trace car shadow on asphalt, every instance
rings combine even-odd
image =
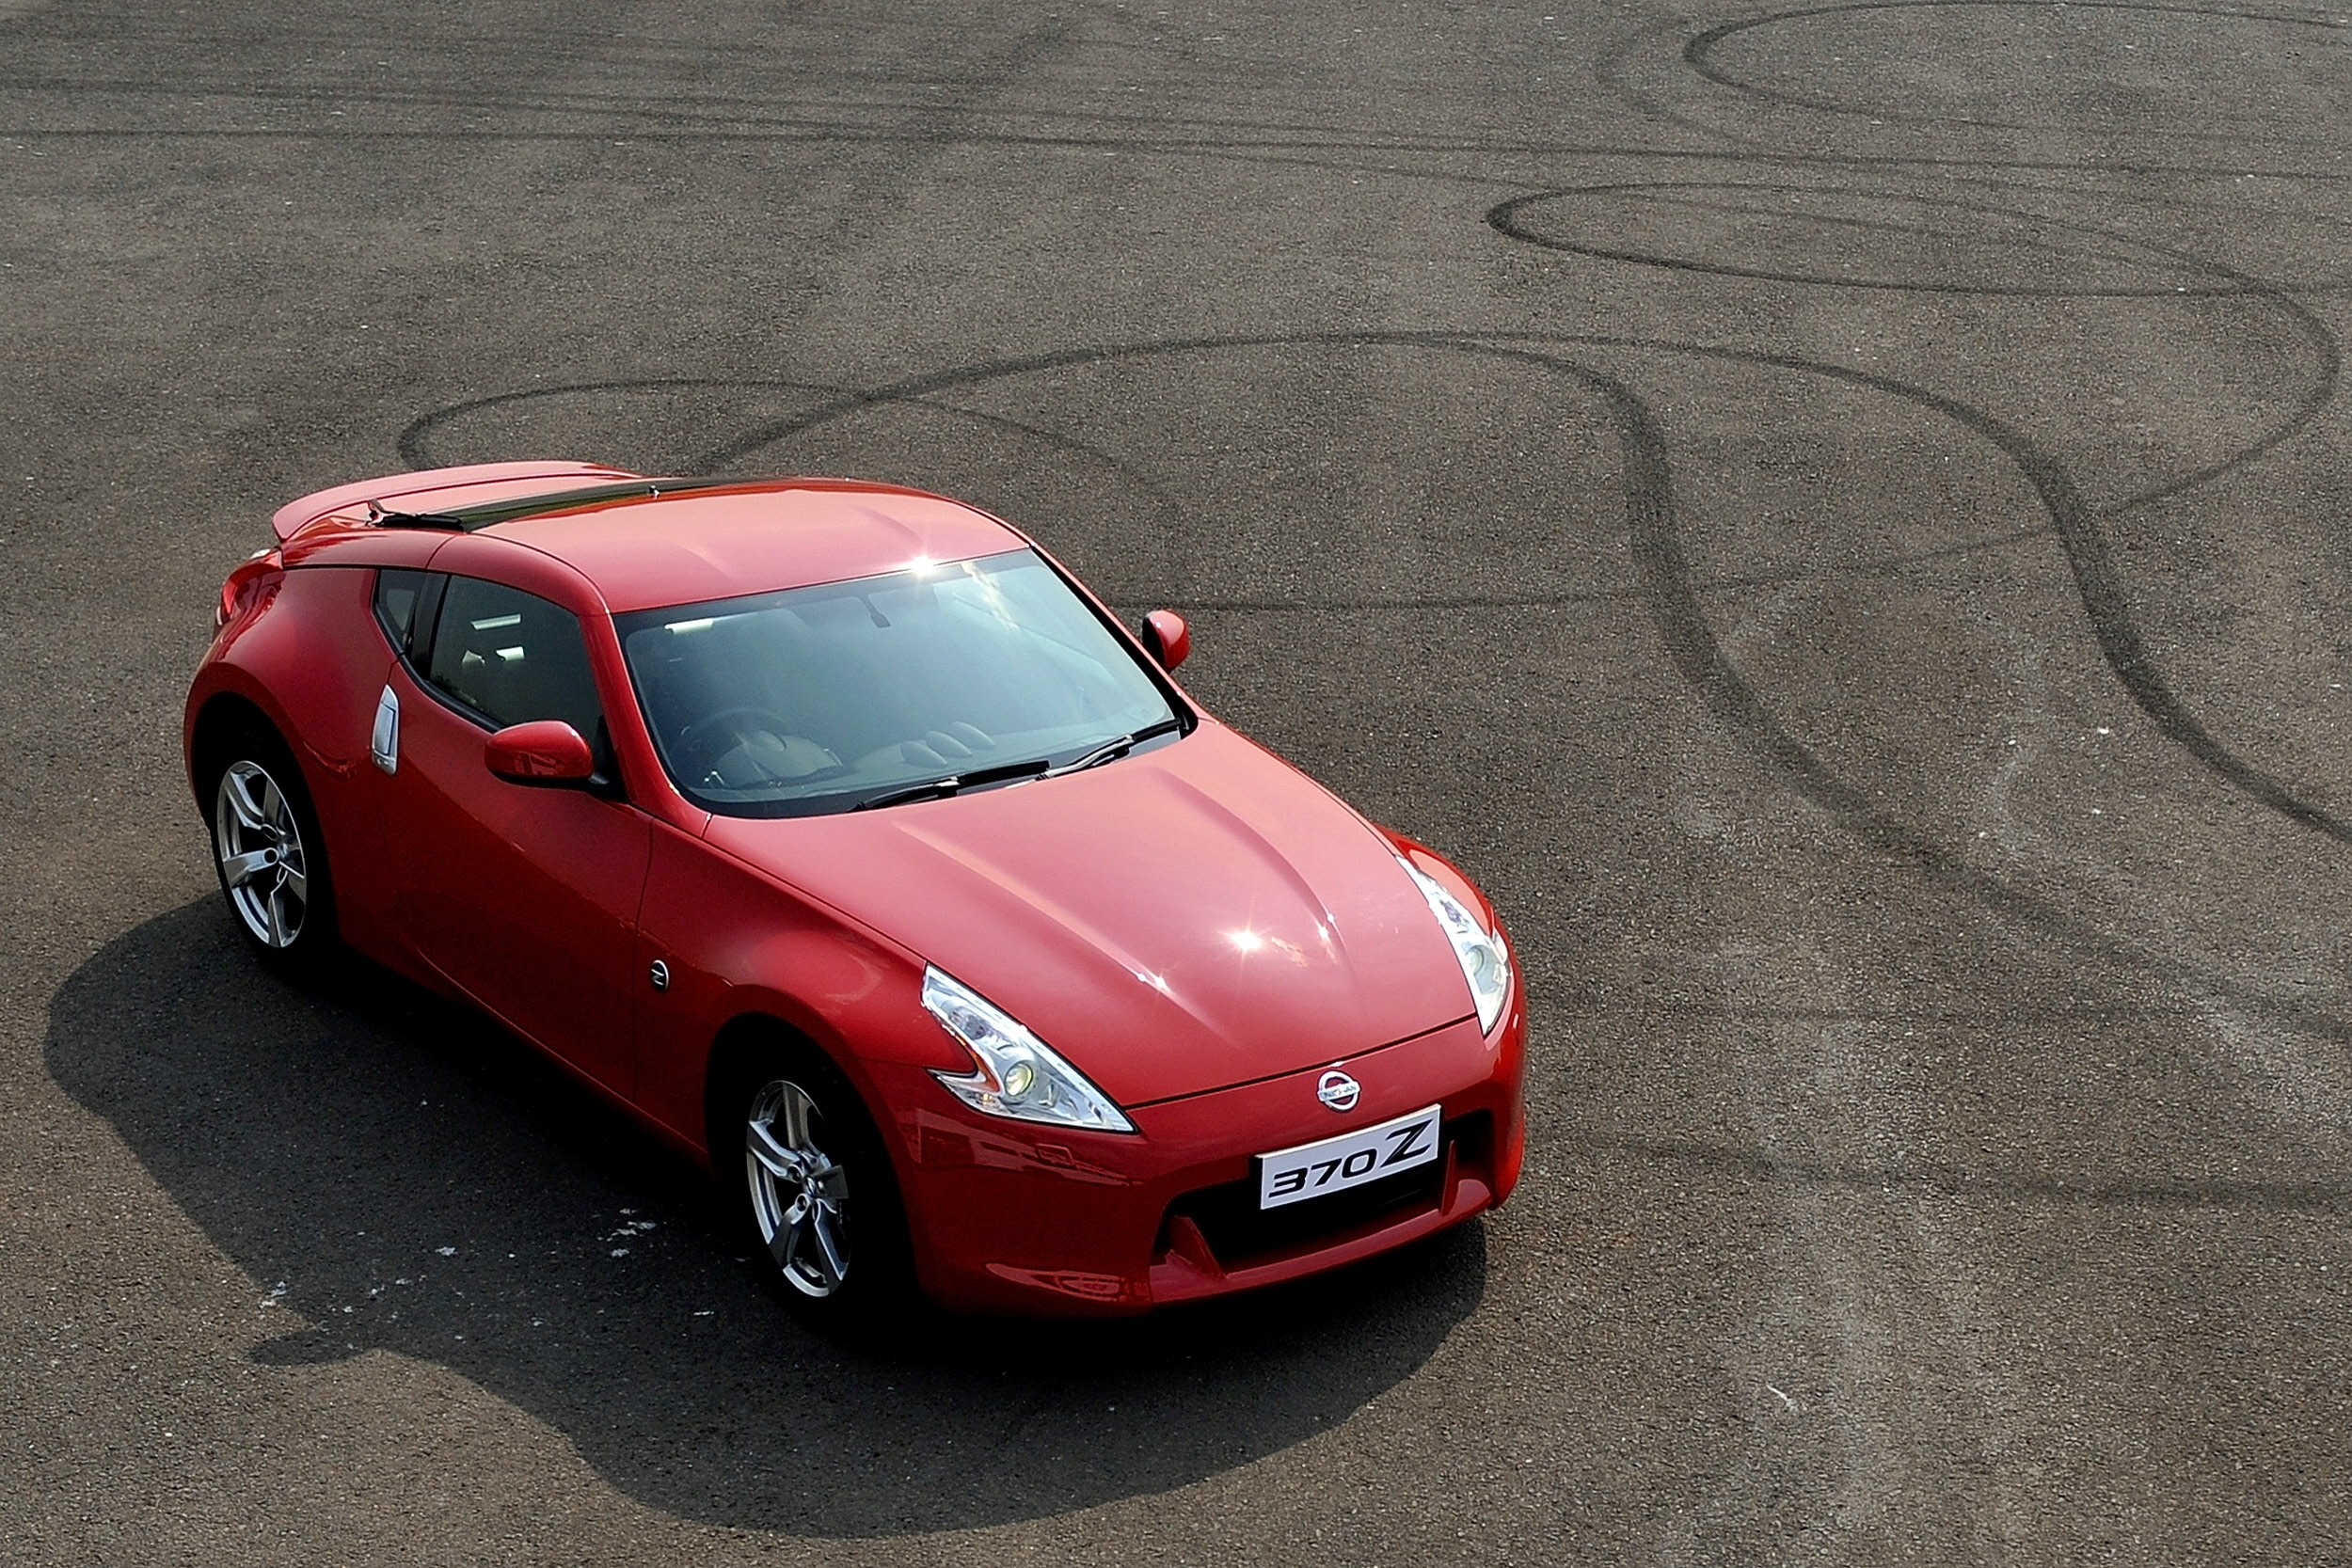
[[[1481,1302],[1486,1268],[1478,1225],[1327,1279],[1136,1322],[1083,1324],[929,1318],[900,1342],[852,1348],[812,1336],[782,1307],[725,1217],[714,1184],[501,1029],[372,966],[356,963],[330,984],[296,990],[262,970],[209,898],[158,916],[114,941],[79,968],[52,998],[45,1063],[64,1090],[112,1125],[169,1196],[257,1286],[258,1364],[315,1366],[381,1349],[443,1365],[557,1430],[607,1481],[644,1503],[700,1522],[828,1536],[878,1536],[1000,1524],[1170,1490],[1311,1439],[1416,1372]]]

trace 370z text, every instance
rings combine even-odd
[[[1386,1124],[1260,1157],[1260,1207],[1270,1208],[1341,1190],[1428,1163],[1436,1158],[1440,1107],[1435,1105]]]

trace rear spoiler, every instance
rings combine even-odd
[[[402,473],[341,485],[302,497],[275,511],[271,527],[281,545],[305,527],[339,510],[377,502],[387,512],[433,513],[472,501],[520,497],[534,481],[626,481],[644,477],[608,465],[540,460],[445,467]],[[434,498],[430,503],[393,505],[426,496]],[[485,492],[475,498],[464,494],[468,489]],[[493,487],[505,488],[506,496],[499,496]]]

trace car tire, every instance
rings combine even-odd
[[[230,730],[209,752],[202,788],[210,823],[215,871],[234,925],[263,962],[290,976],[314,977],[338,948],[332,885],[324,839],[308,787],[290,750],[277,735],[263,728]]]
[[[805,1042],[777,1040],[742,1056],[720,1102],[724,1117],[714,1130],[713,1165],[733,1189],[739,1214],[766,1264],[766,1276],[787,1307],[811,1326],[836,1336],[863,1338],[903,1318],[914,1306],[915,1294],[903,1204],[883,1142],[856,1090],[826,1056]]]

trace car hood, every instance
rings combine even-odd
[[[910,948],[1012,1014],[1123,1105],[1134,1106],[1330,1063],[1462,1019],[1472,1007],[1457,961],[1424,900],[1376,830],[1306,777],[1231,731],[1207,721],[1182,741],[1079,773],[949,799],[818,818],[713,818],[708,839]]]

